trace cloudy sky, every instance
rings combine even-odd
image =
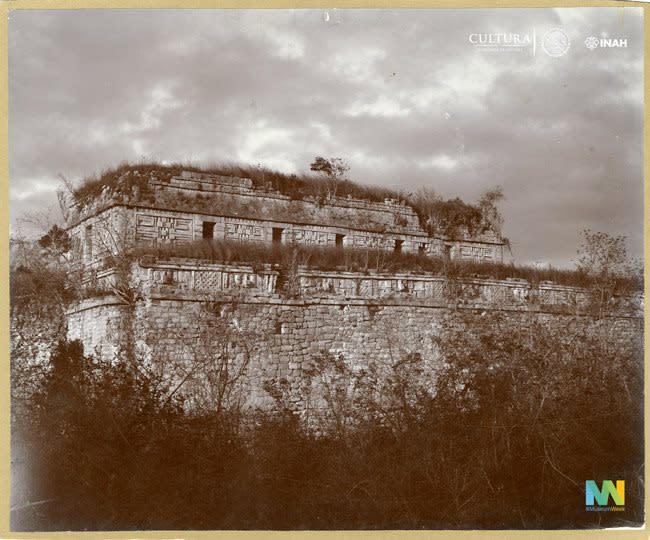
[[[253,11],[227,10],[153,10],[12,11],[9,24],[10,202],[13,232],[21,215],[56,205],[57,174],[76,180],[126,160],[154,159],[198,164],[223,161],[262,164],[288,172],[306,171],[315,155],[342,157],[349,162],[354,181],[410,190],[427,185],[443,196],[475,201],[487,189],[501,184],[508,199],[501,205],[505,220],[504,234],[511,239],[515,261],[570,266],[575,258],[579,230],[586,227],[628,237],[630,252],[641,255],[643,207],[642,114],[643,93],[641,8],[584,8],[576,9]],[[471,44],[469,35],[503,33],[531,37],[536,43],[519,49],[495,50]],[[561,28],[571,40],[569,49],[560,57],[549,56],[541,45],[545,34],[552,28]],[[583,42],[589,36],[627,39],[627,47],[588,49]],[[552,53],[555,40],[545,42]]]

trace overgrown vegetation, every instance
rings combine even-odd
[[[239,324],[250,308],[222,298],[208,298],[188,328],[179,330],[187,361],[168,348],[169,327],[160,329],[145,353],[131,335],[112,362],[100,361],[85,353],[80,343],[66,341],[65,308],[80,295],[80,277],[69,269],[69,240],[59,228],[52,228],[37,242],[12,245],[11,291],[12,343],[11,362],[12,530],[150,529],[395,529],[592,528],[608,526],[639,526],[644,521],[643,365],[642,320],[609,318],[608,304],[614,295],[640,289],[639,276],[629,272],[623,240],[586,231],[578,272],[459,262],[391,252],[212,242],[119,254],[121,271],[129,268],[130,257],[187,257],[214,261],[332,269],[433,272],[448,276],[522,277],[533,283],[546,280],[589,288],[599,309],[593,317],[493,311],[449,310],[430,346],[440,353],[434,366],[425,362],[422,342],[397,343],[387,356],[368,351],[368,366],[353,365],[344,354],[321,348],[300,367],[313,406],[301,419],[293,412],[296,387],[281,373],[263,380],[249,369],[263,329],[250,332]],[[585,512],[584,481],[622,478],[626,480],[625,512]],[[250,374],[265,390],[273,407],[264,412],[243,408]],[[135,293],[124,281],[123,301],[133,308]],[[367,305],[373,324],[377,306]]]
[[[80,202],[86,202],[100,195],[104,186],[114,187],[125,173],[136,173],[128,176],[133,184],[125,185],[127,189],[136,184],[143,193],[147,188],[146,184],[149,177],[153,175],[160,179],[169,179],[185,171],[235,177],[250,178],[255,188],[275,190],[296,200],[312,197],[318,198],[323,196],[326,183],[320,175],[314,174],[286,174],[263,167],[235,164],[214,164],[200,167],[189,164],[178,163],[166,165],[155,162],[134,164],[124,163],[117,167],[104,170],[101,174],[83,179],[79,186],[73,189],[76,200]],[[345,179],[338,179],[336,194],[343,197],[349,196],[375,202],[382,202],[387,198],[399,198],[400,194],[393,190],[372,186],[364,186]]]
[[[81,297],[79,276],[67,264],[67,259],[61,255],[59,237],[56,232],[52,235],[45,235],[40,243],[12,240],[11,245],[11,255],[9,289],[10,296],[11,340],[11,376],[14,401],[12,414],[18,411],[26,397],[27,387],[14,384],[18,380],[36,381],[45,368],[43,362],[55,344],[66,333],[65,312],[69,305]],[[53,242],[53,236],[58,239]]]
[[[13,530],[147,529],[366,529],[587,528],[609,526],[637,526],[643,522],[643,386],[641,339],[613,340],[617,332],[610,322],[587,326],[574,319],[554,324],[527,317],[463,317],[457,313],[438,342],[446,360],[431,394],[418,370],[421,359],[413,354],[385,367],[391,376],[378,386],[371,371],[358,373],[342,358],[324,354],[315,359],[309,377],[325,383],[321,436],[314,436],[283,406],[282,391],[276,392],[278,407],[274,414],[259,414],[246,431],[227,421],[233,410],[186,413],[163,381],[127,362],[103,364],[84,356],[79,343],[60,343],[50,361],[51,367],[31,399],[28,412],[12,424],[14,459],[26,467],[23,500],[12,508]],[[584,511],[584,481],[596,478],[621,478],[626,480],[625,512],[597,513]]]
[[[250,178],[257,189],[278,191],[294,200],[315,200],[323,202],[330,197],[348,197],[374,202],[383,202],[387,199],[401,201],[413,207],[423,228],[432,235],[439,235],[455,238],[467,233],[472,236],[490,231],[500,234],[501,219],[495,204],[504,197],[499,187],[488,191],[475,206],[457,198],[445,200],[430,190],[421,190],[415,193],[407,193],[377,186],[362,185],[348,179],[346,174],[350,167],[338,158],[316,158],[311,169],[322,174],[285,174],[262,167],[233,164],[216,164],[200,167],[180,163],[165,165],[156,162],[132,164],[126,163],[105,170],[100,174],[86,178],[76,187],[65,179],[65,183],[75,205],[84,206],[101,195],[104,189],[144,201],[153,202],[154,196],[148,181],[152,177],[165,181],[186,171],[227,176]]]
[[[643,290],[643,261],[631,259],[627,252],[625,236],[612,236],[606,233],[582,229],[581,234],[581,244],[578,250],[577,270],[588,277],[590,282],[589,291],[593,305],[598,306],[601,317],[606,312],[608,304],[612,301],[615,295],[628,295],[635,291]]]
[[[578,270],[557,269],[551,266],[544,268],[513,264],[450,260],[438,257],[374,249],[362,249],[327,247],[303,245],[270,245],[259,243],[246,243],[218,240],[200,240],[192,243],[161,247],[141,246],[134,252],[134,257],[151,257],[157,260],[168,260],[176,258],[198,259],[218,263],[248,264],[255,267],[265,264],[287,266],[294,261],[311,269],[359,272],[397,272],[430,273],[450,277],[476,277],[501,280],[510,278],[526,280],[532,284],[549,281],[562,285],[589,288],[594,284],[594,277],[584,269]],[[642,279],[625,274],[612,278],[609,289],[613,295],[642,289]]]

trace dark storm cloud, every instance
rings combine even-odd
[[[633,253],[641,254],[642,206],[642,19],[640,10],[601,8],[597,9],[334,11],[143,10],[13,11],[10,17],[10,157],[12,217],[54,202],[57,173],[76,179],[124,161],[144,158],[201,163],[222,160],[264,164],[287,171],[305,171],[315,154],[347,158],[355,180],[411,190],[425,184],[447,197],[478,198],[483,191],[500,183],[509,199],[502,206],[516,259],[568,265],[575,254],[579,229],[586,227],[629,236]],[[554,59],[543,53],[480,51],[468,42],[470,32],[509,32],[542,34],[551,27],[562,27],[572,40],[567,55]],[[583,40],[590,35],[628,38],[628,48],[587,50]]]

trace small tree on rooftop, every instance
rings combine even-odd
[[[479,206],[483,223],[482,224],[485,230],[492,230],[495,234],[500,235],[503,223],[503,218],[496,205],[499,202],[505,199],[502,186],[496,186],[498,187],[486,191],[479,200]]]
[[[310,170],[323,173],[327,179],[327,196],[331,197],[336,195],[337,189],[339,184],[347,179],[347,174],[350,169],[349,165],[344,159],[336,157],[326,158],[319,156],[318,155],[310,165]]]
[[[348,164],[341,158],[337,158],[335,157],[327,159],[319,156],[318,155],[309,167],[313,171],[322,172],[330,177],[341,179],[345,178],[350,168]]]
[[[409,198],[421,217],[423,227],[430,234],[434,234],[440,226],[440,214],[439,210],[442,203],[442,198],[437,194],[433,188],[427,187],[421,187]]]

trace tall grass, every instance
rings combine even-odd
[[[106,169],[99,174],[84,178],[73,194],[76,201],[82,205],[99,196],[105,186],[130,191],[133,186],[137,185],[140,191],[140,197],[146,197],[152,195],[148,180],[152,175],[159,179],[169,179],[186,171],[233,177],[242,177],[251,179],[255,188],[276,191],[295,200],[315,199],[324,200],[328,194],[374,202],[383,202],[387,199],[403,201],[413,208],[423,229],[431,230],[429,219],[432,211],[436,213],[438,224],[438,232],[450,236],[456,236],[463,227],[474,233],[481,232],[482,214],[478,206],[464,202],[457,198],[448,200],[422,201],[419,197],[412,194],[378,186],[360,184],[347,179],[335,179],[316,174],[288,174],[261,167],[231,163],[217,163],[204,166],[176,163],[164,165],[156,162],[148,162],[133,164],[125,162],[116,167]]]
[[[311,269],[327,271],[374,272],[408,272],[460,277],[474,277],[503,280],[508,279],[524,279],[531,283],[550,281],[557,284],[586,288],[592,284],[592,279],[583,272],[551,267],[541,268],[523,265],[469,261],[449,261],[444,258],[374,249],[361,249],[282,244],[274,245],[216,240],[200,240],[192,243],[161,247],[139,246],[134,255],[138,257],[148,256],[160,260],[170,260],[176,258],[186,258],[224,264],[246,264],[257,266],[264,264],[285,265],[295,261]]]
[[[325,177],[315,174],[287,174],[269,169],[234,163],[217,163],[205,166],[199,166],[183,163],[163,164],[155,162],[150,162],[133,164],[125,162],[116,167],[106,169],[99,174],[84,178],[74,192],[75,197],[83,201],[99,195],[104,186],[115,186],[121,176],[128,172],[137,172],[142,181],[153,174],[160,178],[169,178],[180,175],[182,171],[186,171],[232,177],[250,178],[256,188],[275,190],[297,200],[313,197],[321,197],[326,187]],[[377,186],[366,186],[347,180],[329,180],[328,185],[330,190],[338,196],[356,198],[374,202],[382,202],[387,198],[401,199],[405,198],[397,191]]]

